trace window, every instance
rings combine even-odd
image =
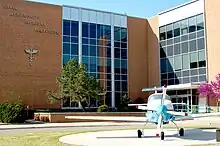
[[[165,34],[166,30],[164,25],[163,27],[162,27],[159,29],[160,33],[160,40],[166,40],[166,32]]]
[[[204,38],[201,38],[197,40],[198,49],[201,50],[201,49],[205,49]]]
[[[196,30],[196,17],[193,17],[189,19],[189,33],[197,31]]]
[[[63,54],[70,54],[70,44],[68,43],[63,43]]]
[[[89,35],[89,24],[84,22],[82,22],[82,37],[88,37]]]
[[[174,57],[175,71],[183,69],[182,68],[182,57],[180,56],[176,56]]]
[[[188,51],[188,42],[183,42],[185,43],[181,43],[182,54],[183,53],[187,53]]]
[[[196,51],[196,40],[193,40],[189,42],[189,47],[191,52]]]
[[[203,61],[206,60],[205,57],[205,50],[201,51],[199,53],[199,61]]]
[[[196,19],[197,19],[197,30],[200,31],[198,30],[203,30],[204,29],[204,25],[203,14],[199,14],[201,15],[198,15]]]
[[[188,21],[187,20],[183,20],[180,22],[181,26],[181,34],[183,35],[188,33]]]
[[[70,35],[70,21],[66,20],[63,20],[63,35]]]
[[[173,31],[172,24],[166,26],[167,35],[167,39],[169,39],[173,37]]]
[[[78,55],[78,44],[71,44],[71,54],[74,55]]]
[[[166,68],[167,62],[166,64],[166,59],[161,59],[160,61],[161,73],[166,73],[167,71],[167,66]]]
[[[71,21],[71,36],[77,36],[78,38],[79,32],[78,34],[79,30],[78,22],[74,21]]]
[[[174,68],[174,58],[173,57],[169,57],[167,61],[168,61],[167,64],[167,71],[169,72],[173,72]]]
[[[179,24],[181,23],[177,22],[175,23],[174,23],[173,27],[174,25],[174,37],[180,36],[180,28]]]
[[[82,55],[88,56],[88,51],[89,53],[88,46],[88,45],[82,45]]]
[[[167,48],[167,56],[172,56],[174,53],[173,49],[173,45],[169,46]]]
[[[189,56],[188,54],[185,54],[183,55],[182,56],[183,62],[182,60],[183,65],[183,69],[189,69],[189,63],[190,65]]]
[[[96,24],[94,24],[90,23],[89,27],[90,33],[89,34],[89,38],[96,38]]]

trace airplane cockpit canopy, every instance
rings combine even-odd
[[[148,102],[152,100],[156,100],[161,99],[163,98],[163,94],[161,93],[155,93],[151,95],[150,95],[148,99]],[[170,95],[169,97],[166,93],[165,98],[167,100],[171,100]]]

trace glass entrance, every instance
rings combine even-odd
[[[184,95],[174,95],[170,96],[171,98],[172,104],[173,102],[174,111],[181,112],[188,112],[188,108],[190,104],[190,95],[186,95],[188,94]]]

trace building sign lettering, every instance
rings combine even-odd
[[[39,19],[39,17],[35,16],[28,15],[21,13],[13,12],[15,13],[10,14],[10,16],[12,16],[21,18],[34,19]]]
[[[53,29],[45,28],[47,27],[46,23],[42,22],[40,22],[40,18],[37,16],[30,15],[23,13],[21,13],[17,11],[18,12],[12,12],[10,15],[10,16],[19,18],[23,19],[24,23],[25,24],[29,25],[38,26],[42,28],[34,28],[34,31],[39,33],[43,33],[59,35],[59,33]],[[18,10],[18,8],[17,8],[12,4],[7,4],[3,5],[4,9],[14,10]]]
[[[25,21],[25,24],[29,24],[32,25],[45,27],[47,25],[45,23],[37,22],[29,21]]]
[[[58,35],[60,34],[56,31],[51,29],[45,29],[35,28],[34,31],[36,32],[43,33],[54,34]]]
[[[4,8],[5,9],[18,10],[18,9],[11,4],[6,4],[3,6]]]

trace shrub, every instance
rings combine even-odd
[[[106,105],[101,105],[103,106],[99,106],[97,110],[99,112],[109,112],[109,107]]]
[[[38,114],[36,115],[34,115],[34,120],[36,121],[40,121],[40,115]]]
[[[24,123],[24,122],[26,119],[25,108],[23,104],[18,102],[19,103],[9,103],[1,104],[0,107],[0,121],[4,123]]]

